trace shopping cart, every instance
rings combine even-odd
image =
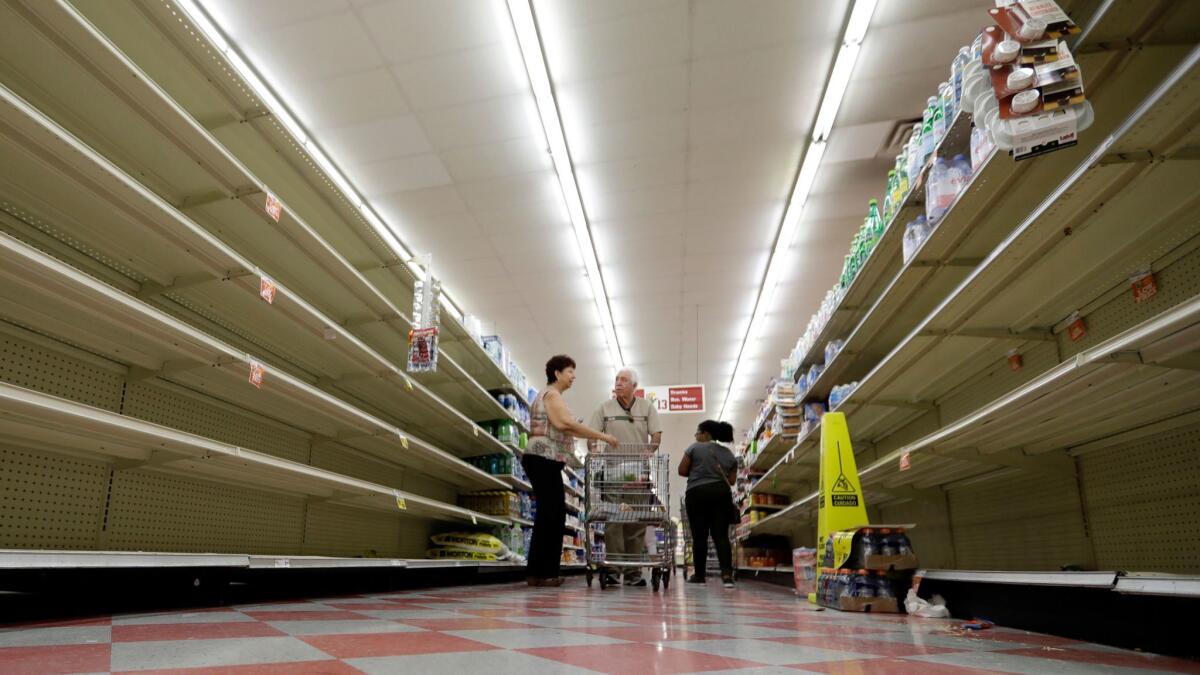
[[[593,441],[586,459],[585,495],[586,501],[585,525],[587,549],[587,582],[590,588],[594,576],[603,568],[651,568],[651,585],[654,591],[669,587],[670,572],[674,564],[674,541],[669,513],[669,455],[651,444],[622,444],[615,448]],[[603,532],[606,525],[633,523],[661,528],[666,533],[664,545],[649,547],[644,554],[609,554],[603,548]],[[600,573],[600,587],[607,587],[606,575]]]

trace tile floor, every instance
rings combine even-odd
[[[748,582],[729,592],[714,582],[705,587],[676,584],[667,593],[653,594],[647,589],[589,589],[576,577],[561,589],[530,589],[522,585],[475,586],[132,615],[0,627],[0,673],[180,672],[203,673],[439,673],[498,675],[548,673],[842,673],[1087,673],[1200,672],[1200,664],[1001,628],[966,635],[954,630],[954,622],[881,615],[873,616],[811,610],[787,589]]]

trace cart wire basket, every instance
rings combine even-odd
[[[674,536],[669,514],[669,455],[652,444],[622,444],[616,447],[592,441],[585,462],[585,526],[587,542],[587,582],[590,588],[594,578],[602,568],[650,568],[652,590],[667,589],[674,564]],[[665,534],[663,545],[650,547],[642,554],[609,554],[603,546],[603,531],[610,524],[641,524],[660,528]],[[605,575],[599,574],[601,589],[607,586]]]

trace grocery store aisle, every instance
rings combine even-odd
[[[183,670],[187,672],[388,673],[605,673],[769,672],[881,673],[998,672],[1041,673],[1196,671],[1198,664],[999,628],[980,634],[961,634],[953,622],[811,611],[800,605],[787,589],[748,582],[729,592],[713,582],[706,588],[677,584],[664,594],[651,594],[648,589],[588,590],[581,579],[571,579],[562,590],[531,590],[522,585],[476,586],[102,618],[0,628],[0,673],[25,673]]]

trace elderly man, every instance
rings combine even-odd
[[[595,430],[615,436],[621,444],[643,445],[650,444],[657,448],[661,440],[662,428],[655,405],[643,398],[634,397],[639,378],[634,369],[624,368],[617,373],[614,388],[614,397],[601,404],[592,415],[589,426]],[[605,543],[607,553],[619,555],[644,555],[646,525],[634,523],[625,524],[607,523],[605,530]],[[646,582],[640,568],[635,568],[625,576],[626,585],[645,586]],[[611,568],[605,571],[608,583],[617,585],[616,570]]]

